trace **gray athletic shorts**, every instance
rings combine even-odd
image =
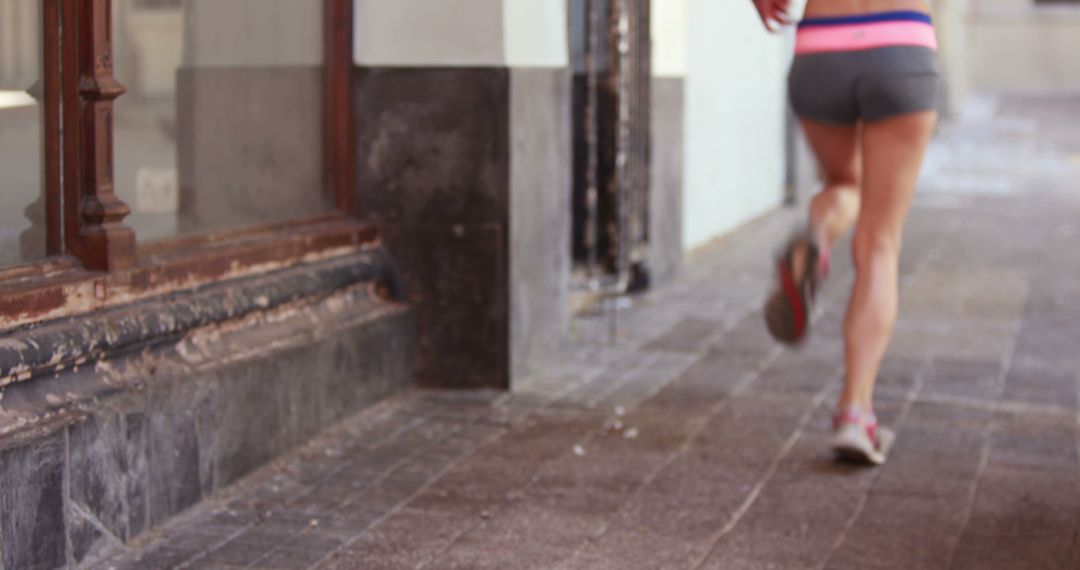
[[[789,94],[794,110],[799,117],[827,123],[850,124],[860,120],[870,122],[908,113],[938,109],[941,81],[936,49],[919,46],[891,46],[864,50],[810,53],[796,56],[789,74]]]

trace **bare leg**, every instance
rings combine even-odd
[[[903,227],[914,193],[923,158],[937,119],[937,112],[920,112],[887,119],[864,125],[862,136],[862,183],[861,202],[853,244],[856,278],[847,311],[844,329],[846,349],[845,362],[845,382],[839,403],[840,410],[855,407],[871,411],[874,384],[895,324],[898,305],[898,264]]]
[[[819,162],[825,181],[823,189],[815,195],[810,204],[809,215],[810,224],[825,247],[830,248],[855,222],[858,215],[860,200],[859,194],[860,178],[859,134],[860,128],[857,124],[849,125],[835,125],[802,119],[801,124],[813,151]]]

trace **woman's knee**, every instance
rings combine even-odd
[[[858,164],[852,164],[844,167],[827,169],[822,172],[826,190],[833,190],[847,192],[858,192],[861,182],[861,173]]]
[[[864,267],[876,261],[894,264],[898,261],[901,245],[900,236],[888,231],[859,225],[856,229],[852,244],[852,254],[857,266]]]

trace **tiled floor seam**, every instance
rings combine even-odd
[[[723,527],[712,536],[702,554],[693,560],[689,567],[694,570],[700,568],[712,555],[723,538],[735,528],[746,513],[750,510],[781,464],[802,436],[806,427],[813,418],[815,413],[828,397],[836,382],[827,383],[815,395],[809,407],[800,419],[795,429],[788,437],[756,483]]]
[[[452,549],[462,536],[476,528],[482,526],[486,522],[479,522],[465,529],[454,537],[447,546],[426,561],[417,566],[418,570],[426,567],[448,551]],[[527,489],[537,482],[542,475],[546,467],[567,456],[574,451],[572,447],[571,450],[553,458],[542,464],[536,469],[522,488]],[[623,382],[613,383],[613,387],[606,391],[605,395],[594,402],[590,402],[593,408],[599,406],[601,401],[617,393],[619,389],[631,381],[633,374],[625,373]],[[666,380],[658,383],[661,388],[670,384],[678,379],[683,373],[694,364],[691,363],[671,371]],[[591,441],[603,433],[605,426],[600,426],[589,432],[578,441],[577,445],[586,446]],[[661,360],[661,355],[658,350],[655,354],[651,353],[643,363],[644,367]],[[508,507],[505,503],[496,512],[492,513],[492,519]],[[566,398],[568,394],[564,394],[561,398],[555,398],[555,402]],[[589,410],[581,410],[578,415],[585,415]],[[647,399],[636,403],[635,407],[639,406],[644,403]],[[569,393],[573,391],[574,386],[567,392]],[[702,356],[708,351],[702,350]],[[598,373],[597,377],[603,375]]]
[[[880,467],[871,479],[864,493],[860,497],[855,509],[847,521],[820,565],[817,570],[825,570],[835,555],[843,546],[847,540],[848,534],[861,517],[871,493],[883,470],[887,468],[887,464]],[[903,428],[906,424],[908,416],[916,401],[920,400],[920,394],[933,361],[932,355],[924,361],[914,383],[907,396],[903,402],[894,427],[897,437],[901,436]]]
[[[378,526],[381,522],[405,509],[410,502],[429,488],[436,482],[459,465],[475,455],[486,446],[504,436],[510,430],[503,431],[492,435],[487,439],[480,442],[467,453],[450,462],[425,483],[404,500],[399,503],[393,508],[376,519],[364,530],[329,553],[310,567],[316,569],[321,567],[331,560],[340,552],[344,552],[361,539],[365,532]],[[463,529],[462,533],[467,532]]]
[[[931,351],[923,360],[921,367],[912,386],[905,395],[894,428],[897,439],[901,437],[903,428],[906,424],[907,418],[915,402],[923,399],[922,390],[936,356],[935,352]],[[879,467],[866,488],[866,492],[860,497],[855,509],[838,535],[827,554],[817,570],[825,570],[835,555],[843,546],[847,540],[848,534],[858,521],[878,479],[888,464]],[[909,272],[906,280],[901,280],[900,291],[901,297],[909,289],[916,275],[927,266],[929,260],[939,253],[941,249],[940,245],[926,252],[923,257]]]
[[[427,560],[418,564],[415,568],[419,570],[426,568],[444,554],[453,548],[460,540],[464,536],[473,530],[483,525],[487,521],[483,521],[468,525],[462,525],[461,531],[453,536],[446,546],[442,548],[439,552],[435,553]],[[527,489],[535,483],[546,467],[573,452],[573,447],[570,452],[565,452],[539,464],[522,487],[522,489]],[[495,518],[509,507],[509,503],[504,502],[490,514],[490,518]],[[596,432],[592,430],[582,438],[577,445],[582,445],[588,442]],[[587,415],[588,411],[582,410],[577,416]]]
[[[243,531],[233,535],[232,539],[219,543],[176,567],[176,570],[185,570],[189,568],[193,568],[193,564],[199,563],[243,534],[261,524],[264,520],[258,520],[244,527]],[[389,467],[385,473],[362,489],[357,489],[358,493],[374,488],[404,465],[430,447],[428,446],[412,453],[399,460]],[[263,560],[299,541],[303,537],[302,533],[291,541],[280,544],[277,548],[269,550],[261,557],[248,564],[246,568],[258,568],[257,564]],[[276,507],[286,507],[292,505],[315,492],[320,484],[316,483],[309,486],[306,493],[296,495],[281,503]],[[325,474],[319,481],[324,482],[335,475],[348,468],[349,463]],[[448,438],[461,429],[459,428],[430,443],[434,445]],[[428,418],[420,418],[414,422],[411,429],[417,429],[425,423]],[[400,430],[394,433],[398,435],[412,430]],[[387,444],[397,438],[389,438],[383,442]]]
[[[721,529],[711,537],[704,552],[692,561],[689,568],[694,569],[699,568],[708,561],[724,537],[736,527],[741,519],[751,508],[781,464],[802,436],[806,427],[813,418],[814,414],[823,403],[838,381],[832,381],[825,384],[815,395],[809,407],[800,419],[796,427],[783,444],[766,469],[739,506]],[[766,363],[758,370],[754,380],[771,365],[779,355],[783,353],[783,348],[779,346],[770,353]],[[814,320],[819,321],[835,301],[827,304],[823,303],[815,313]],[[742,389],[736,389],[728,399],[739,394]],[[748,388],[752,381],[739,388]]]
[[[415,570],[420,570],[427,567],[441,556],[452,549],[465,534],[487,523],[480,522],[466,528],[458,534],[439,552],[435,554],[428,560],[418,565]],[[521,489],[528,489],[534,485],[543,474],[545,468],[574,452],[572,447],[569,452],[565,452],[539,465]],[[588,443],[603,433],[606,427],[601,426],[596,429],[589,431],[576,444],[585,447]],[[670,378],[661,384],[667,385],[676,380],[682,375],[678,372],[673,372]],[[491,518],[494,518],[508,507],[508,504],[502,504],[498,510],[491,514]],[[617,385],[609,394],[614,394],[620,386],[630,381],[626,380]],[[583,409],[578,415],[584,415],[589,412]],[[659,356],[653,355],[652,361],[658,360]],[[644,401],[636,403],[639,407]],[[630,378],[629,373],[625,377]]]
[[[711,537],[703,554],[693,560],[689,568],[697,569],[707,562],[723,538],[733,530],[741,519],[752,507],[784,459],[795,446],[817,410],[824,402],[837,382],[833,381],[824,385],[815,395],[808,409],[801,418],[794,431],[788,437],[759,480],[747,495],[744,500],[721,529]],[[779,346],[770,353],[766,363],[760,367],[753,379],[755,379],[771,365],[779,355],[783,353],[783,348]],[[819,322],[830,307],[840,301],[834,301],[827,304],[823,302],[815,312],[813,319]],[[727,400],[739,394],[742,390],[737,388]],[[750,380],[746,385],[739,388],[748,388],[754,380]]]
[[[360,421],[362,417],[354,416],[343,420],[319,436],[313,441],[289,452],[281,458],[257,470],[243,479],[225,488],[216,496],[211,497],[207,500],[226,505],[253,492],[245,489],[244,481],[266,478],[270,472],[292,463],[301,452],[311,446],[320,446],[347,428],[349,424]],[[167,548],[168,530],[181,528],[190,523],[197,517],[203,514],[209,502],[179,515],[158,531],[164,534],[147,541],[139,541],[134,544],[146,547],[156,545]],[[211,544],[202,552],[185,561],[175,568],[178,570],[187,568],[190,563],[202,559],[208,554],[224,546],[258,525],[263,521],[257,520],[248,524],[239,526],[236,531]],[[394,440],[402,434],[421,425],[427,418],[414,418],[367,449],[374,449]],[[106,565],[131,553],[135,550],[130,544],[110,553],[93,564]],[[374,414],[393,414],[386,409],[398,405],[398,401],[387,401],[380,404],[378,408],[368,411]],[[303,496],[315,491],[315,487],[311,486]],[[258,488],[266,481],[260,481]]]
[[[392,466],[380,477],[361,489],[357,489],[357,496],[368,490],[376,488],[415,459],[427,451],[450,438],[461,431],[464,427],[460,427],[446,434],[417,451],[403,458]],[[302,535],[294,541],[282,544],[277,548],[268,552],[261,558],[256,560],[247,567],[250,568],[258,568],[257,564],[293,544],[300,541]],[[408,500],[408,498],[394,507],[382,516],[373,521],[368,528],[375,526],[380,521],[401,509]],[[340,505],[339,509],[347,508],[355,503],[355,497],[351,500],[347,500]],[[442,470],[424,485],[422,489],[428,486],[442,474]],[[325,481],[347,468],[345,467],[322,479]],[[327,557],[333,554],[337,549],[328,553]],[[357,536],[361,535],[364,531],[358,531]],[[298,500],[303,497],[298,497],[293,501]],[[321,559],[316,565],[322,563]]]
[[[726,524],[712,538],[706,551],[690,565],[691,569],[697,569],[707,562],[725,536],[735,529],[742,517],[750,510],[786,457],[802,437],[806,427],[812,419],[814,414],[829,395],[832,389],[838,382],[834,381],[826,384],[815,396],[809,409],[800,420],[799,424],[785,442],[762,476]],[[921,382],[917,381],[915,386],[910,390],[905,399],[905,406],[902,410],[901,417],[905,416],[921,390]],[[866,500],[866,494],[860,500],[859,506],[840,536],[853,524]],[[829,558],[842,542],[839,536],[837,542],[829,553]],[[818,319],[825,313],[826,307],[822,307],[817,315]],[[827,557],[821,567],[823,568],[829,562]],[[867,488],[867,494],[872,486],[872,482]],[[917,273],[917,268],[912,270],[912,274]],[[904,283],[902,290],[907,287]]]
[[[663,462],[643,479],[642,483],[628,495],[626,503],[628,503],[686,452],[694,439],[703,432],[708,423],[726,408],[734,398],[749,388],[762,373],[784,350],[778,347],[771,351],[764,361],[763,365],[751,372],[738,382],[729,395],[722,399],[699,418],[693,422],[696,426],[691,429],[679,448],[668,456],[667,460]],[[575,559],[586,548],[594,541],[602,537],[607,532],[606,528],[598,535],[582,541],[577,548],[559,563],[561,567]]]
[[[996,382],[996,398],[990,407],[991,411],[990,419],[985,430],[985,435],[980,455],[980,459],[972,486],[967,499],[962,523],[957,536],[952,542],[947,559],[947,568],[953,568],[957,551],[962,543],[969,524],[981,489],[981,485],[990,457],[993,436],[997,427],[997,414],[1000,410],[1000,401],[1005,391],[1005,385],[1019,337],[1021,327],[1017,327],[1013,334],[1006,352],[999,366],[999,372]]]
[[[466,460],[510,431],[505,430],[479,445],[467,455],[459,458],[447,466],[392,511],[385,514],[372,522],[368,529],[375,528],[381,522],[407,506],[411,500],[420,495],[429,487]],[[417,568],[422,568],[437,559],[439,555],[448,550],[463,536],[474,528],[485,523],[481,522],[462,528],[451,540],[447,547],[427,561],[421,563]],[[316,568],[331,560],[337,553],[345,551],[362,536],[363,532],[330,553],[313,567]],[[552,405],[565,398],[584,383],[575,383],[566,387],[563,393],[549,400],[548,405]],[[539,466],[524,487],[529,488],[542,472],[546,465],[557,460],[561,455]],[[600,400],[613,394],[633,377],[630,373],[624,375],[625,381],[614,384]],[[660,359],[660,355],[651,355],[643,361],[642,366],[647,366]],[[585,443],[602,431],[598,429],[589,433],[580,442]],[[594,382],[603,374],[601,369],[589,379]],[[665,384],[669,383],[678,377],[679,373],[673,372]],[[578,416],[588,414],[589,410],[583,409],[578,412]],[[514,423],[524,421],[529,415],[527,414]],[[539,406],[533,413],[540,411],[547,406]],[[493,515],[504,509],[505,505]]]

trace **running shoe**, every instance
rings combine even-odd
[[[858,410],[849,410],[836,415],[833,420],[834,435],[831,446],[837,459],[848,462],[872,465],[880,465],[884,463],[890,447],[895,439],[894,433],[889,429],[878,426],[876,416],[862,413]]]
[[[777,286],[767,301],[764,310],[764,314],[768,330],[777,341],[793,345],[800,343],[805,337],[808,331],[819,283],[823,280],[828,271],[828,256],[806,230],[792,237],[777,260]],[[801,252],[803,257],[798,259]]]

